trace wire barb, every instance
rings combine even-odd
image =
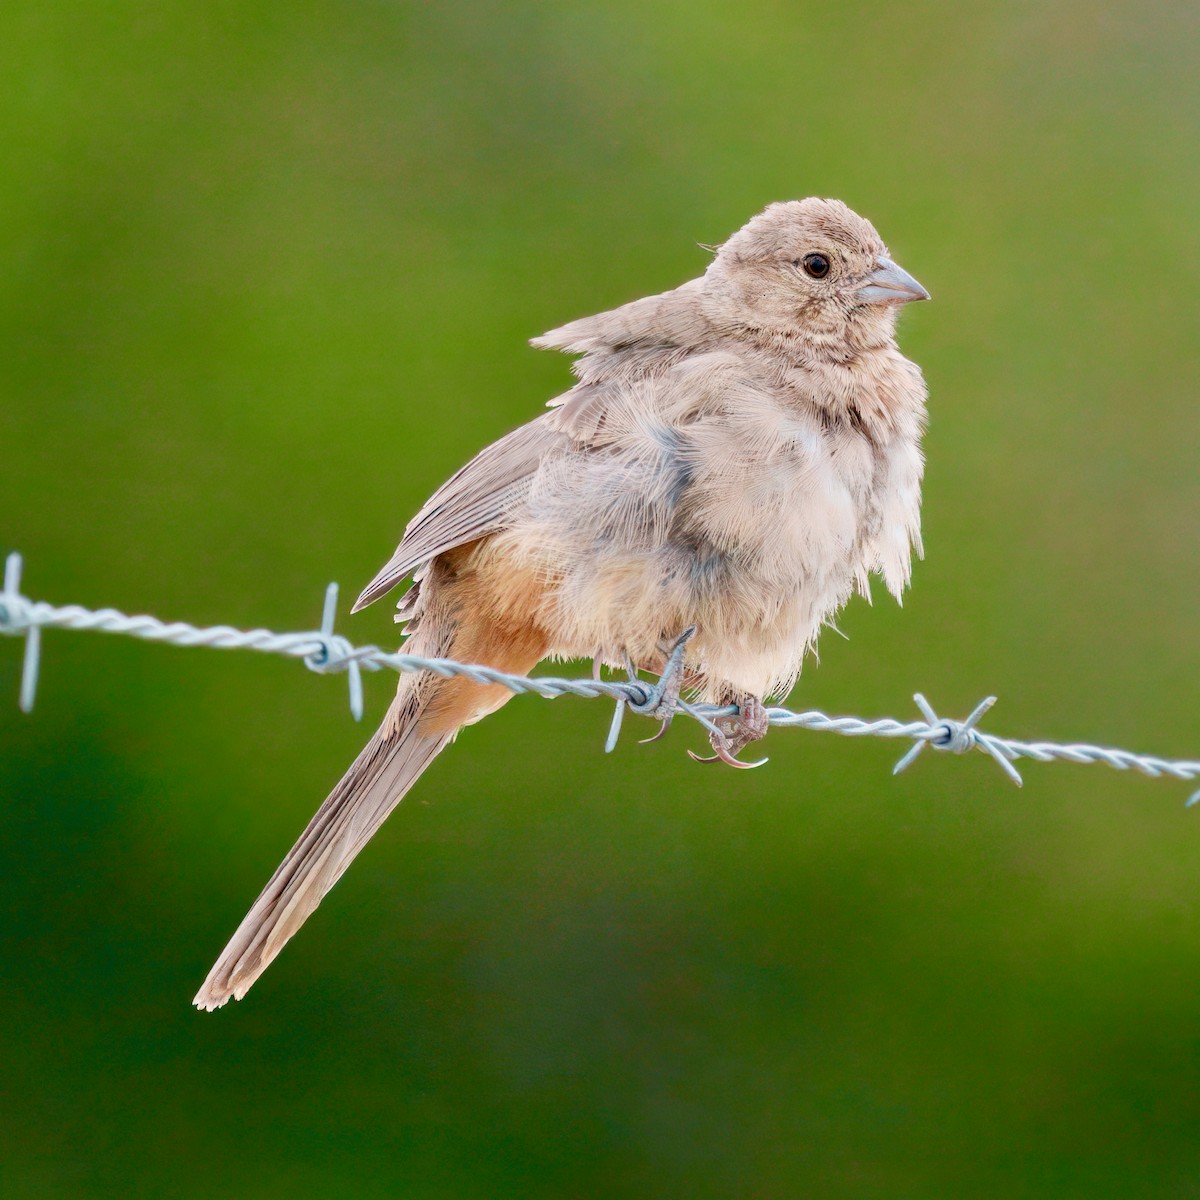
[[[914,700],[928,724],[928,734],[918,737],[914,744],[893,767],[893,776],[901,773],[916,759],[928,744],[937,749],[961,754],[975,748],[981,748],[995,760],[1019,788],[1024,782],[1010,760],[1016,756],[1006,749],[1004,743],[977,730],[978,721],[996,702],[997,696],[987,697],[979,703],[966,719],[962,721],[939,718],[922,693],[915,693]]]
[[[263,629],[241,630],[228,626],[198,627],[182,622],[167,623],[147,615],[131,616],[110,608],[97,610],[31,601],[21,593],[22,557],[16,552],[7,555],[0,601],[0,633],[25,638],[19,701],[22,712],[31,712],[36,694],[43,627],[104,632],[184,646],[251,650],[301,659],[310,670],[324,674],[347,672],[351,713],[357,721],[363,714],[362,672],[389,669],[398,672],[430,671],[444,677],[457,676],[547,698],[570,695],[616,701],[605,750],[614,749],[626,709],[667,721],[682,711],[710,732],[718,730],[713,718],[735,714],[736,707],[689,703],[678,698],[684,644],[695,630],[689,630],[675,642],[656,684],[641,680],[631,668],[627,680],[571,679],[512,675],[483,665],[384,651],[375,645],[355,646],[334,631],[338,594],[336,583],[327,587],[319,630],[282,634]],[[874,720],[774,707],[766,709],[770,725],[855,736],[909,739],[913,743],[892,770],[895,775],[906,769],[927,746],[961,755],[975,749],[990,756],[1019,787],[1022,782],[1014,761],[1101,763],[1117,770],[1134,770],[1151,777],[1168,776],[1182,780],[1200,779],[1200,761],[1167,759],[1083,743],[1026,742],[985,733],[977,726],[996,700],[988,696],[962,721],[940,717],[920,692],[913,697],[923,720],[903,722],[888,717]],[[1200,789],[1187,800],[1188,808],[1200,803]]]
[[[326,588],[321,625],[319,632],[320,646],[304,658],[305,665],[313,672],[327,674],[344,670],[348,673],[350,710],[354,721],[362,721],[364,704],[360,662],[353,646],[347,639],[334,633],[339,588],[337,582],[330,582]]]
[[[20,711],[31,713],[35,701],[41,654],[41,624],[35,620],[35,606],[19,592],[23,562],[20,553],[12,552],[6,557],[3,590],[0,594],[0,632],[25,637],[19,700]]]

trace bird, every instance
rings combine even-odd
[[[581,659],[660,674],[675,646],[683,656],[682,685],[698,700],[737,708],[710,735],[716,759],[744,767],[736,753],[767,732],[766,700],[790,690],[822,627],[877,573],[897,601],[910,581],[913,556],[921,557],[920,506],[927,390],[920,369],[901,354],[894,335],[901,307],[930,293],[894,261],[873,225],[838,200],[814,197],[770,204],[717,247],[703,274],[669,291],[566,324],[532,340],[532,346],[571,353],[575,383],[541,414],[484,449],[440,487],[409,523],[395,552],[357,599],[355,613],[411,578],[396,610],[408,654],[456,659],[525,675],[543,659]],[[193,1003],[209,1011],[244,996],[424,771],[461,729],[498,710],[513,694],[502,686],[423,673],[403,675],[382,723],[278,867],[209,974]],[[656,715],[668,724],[674,698],[667,696]]]

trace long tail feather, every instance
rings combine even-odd
[[[450,738],[450,733],[420,734],[412,711],[399,721],[394,708],[320,808],[272,877],[230,941],[192,1003],[209,1011],[224,1005],[231,996],[239,1001],[298,929]]]

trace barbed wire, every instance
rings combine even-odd
[[[604,750],[614,750],[626,709],[641,715],[659,715],[661,703],[681,665],[684,636],[677,644],[660,679],[653,683],[638,678],[631,669],[627,680],[581,679],[515,675],[478,664],[385,651],[375,645],[357,646],[334,631],[338,592],[337,583],[328,584],[319,630],[281,634],[264,629],[241,630],[227,625],[199,627],[183,622],[165,622],[148,615],[128,615],[111,608],[92,610],[76,605],[56,605],[28,599],[20,591],[22,558],[15,552],[6,559],[3,590],[0,594],[0,633],[25,638],[19,700],[21,711],[32,712],[36,693],[43,628],[101,632],[182,646],[250,650],[299,659],[312,671],[323,674],[347,673],[350,707],[355,721],[363,716],[362,671],[429,672],[503,686],[517,694],[534,694],[548,699],[568,695],[586,698],[606,698],[617,703]],[[1085,743],[1028,742],[985,733],[977,725],[997,699],[988,696],[963,720],[942,718],[919,692],[913,698],[924,719],[905,722],[890,718],[871,720],[769,706],[766,711],[770,725],[851,736],[910,739],[913,744],[893,767],[893,775],[905,770],[927,746],[961,755],[975,749],[989,755],[1018,787],[1023,782],[1014,761],[1101,763],[1118,770],[1133,770],[1149,776],[1193,780],[1200,778],[1200,761],[1173,760]],[[715,718],[736,714],[737,707],[679,702],[674,706],[712,732],[720,732]],[[1189,807],[1200,801],[1199,790],[1186,801]]]

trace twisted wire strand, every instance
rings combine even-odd
[[[25,638],[20,700],[21,711],[31,712],[35,697],[43,628],[103,632],[180,646],[251,650],[302,660],[309,669],[321,674],[348,673],[351,709],[355,719],[362,719],[363,703],[361,672],[387,669],[402,673],[423,671],[504,686],[515,693],[555,698],[565,695],[608,699],[617,703],[605,750],[614,749],[625,710],[655,716],[673,672],[681,668],[683,635],[662,677],[653,683],[638,678],[631,670],[628,680],[578,679],[516,675],[478,664],[385,651],[374,645],[356,646],[333,630],[338,591],[334,582],[327,589],[320,630],[280,634],[263,628],[242,630],[226,625],[198,627],[185,622],[166,622],[148,615],[128,615],[111,608],[93,610],[77,605],[56,605],[28,599],[20,592],[21,556],[9,554],[0,599],[0,633]],[[910,739],[913,743],[892,770],[898,775],[927,747],[959,754],[977,750],[990,756],[1019,787],[1022,781],[1013,761],[1097,763],[1150,776],[1192,780],[1200,778],[1200,761],[1174,760],[1086,743],[1033,742],[1004,738],[981,731],[977,723],[996,701],[988,696],[963,721],[940,717],[921,694],[913,697],[924,719],[907,721],[829,715],[815,710],[796,712],[779,706],[766,709],[770,725],[851,736]],[[678,702],[676,708],[713,732],[715,718],[736,713],[736,707]],[[1200,801],[1200,790],[1188,798],[1188,807]]]

